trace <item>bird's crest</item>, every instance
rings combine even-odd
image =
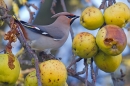
[[[74,14],[67,12],[62,12],[58,13],[52,16],[51,18],[56,18],[56,17],[64,15],[64,16],[67,15],[73,16]]]

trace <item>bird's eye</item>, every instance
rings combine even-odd
[[[70,15],[66,15],[66,17],[71,18],[71,16]]]
[[[72,18],[76,16],[74,15],[66,15],[68,18]]]

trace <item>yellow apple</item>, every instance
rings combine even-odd
[[[130,17],[130,10],[128,6],[122,2],[117,2],[117,3],[107,8],[104,13],[104,17],[106,24],[111,24],[116,25],[120,27],[124,27],[125,25],[128,21]]]
[[[0,54],[0,86],[6,86],[4,85],[9,86],[10,86],[14,85],[18,78],[20,73],[20,66],[19,62],[16,57],[12,57],[14,58],[14,63],[13,61],[10,65],[9,62],[10,61],[12,60],[9,59],[9,55],[7,54]],[[10,66],[14,66],[12,67],[10,69]]]
[[[98,8],[91,6],[92,7],[87,7],[82,13],[80,17],[80,21],[81,25],[85,27],[85,28],[90,30],[94,30],[102,26],[104,22],[103,14],[102,13]]]
[[[42,62],[39,67],[40,67],[40,71],[41,81],[44,86],[64,86],[65,83],[67,78],[67,71],[65,66],[61,61],[57,60],[47,60],[49,61]]]
[[[97,45],[96,44],[95,37],[91,34],[87,32],[82,32],[78,34],[74,37],[72,45],[73,52],[77,55],[82,58],[91,58],[92,57],[97,53],[98,49]]]
[[[35,70],[31,72],[26,76],[24,84],[26,85],[24,86],[38,86],[38,83],[36,75],[36,70]]]
[[[122,55],[120,54],[116,56],[112,56],[108,55],[101,51],[99,51],[94,58],[94,61],[97,66],[97,67],[106,72],[110,72],[108,73],[113,72],[119,67],[119,66],[121,62],[122,58]]]

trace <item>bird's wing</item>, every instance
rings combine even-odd
[[[57,27],[53,27],[48,25],[49,26],[45,26],[35,25],[34,26],[27,23],[28,22],[20,21],[21,22],[23,26],[32,31],[39,34],[49,37],[53,38],[55,40],[59,40],[63,38],[64,34],[63,32],[57,29]]]

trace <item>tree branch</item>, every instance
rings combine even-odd
[[[96,79],[94,70],[93,69],[93,58],[91,58],[91,62],[90,66],[91,68],[91,72],[92,84],[95,86]]]
[[[53,0],[52,3],[52,5],[50,9],[53,15],[54,13],[55,15],[54,7],[56,6],[57,0]]]
[[[35,12],[32,12],[30,8],[31,5],[35,10],[38,10],[38,7],[33,4],[25,3],[25,5],[30,15],[30,17],[28,23],[32,23],[33,18],[34,19],[33,15],[35,15]]]
[[[38,86],[42,86],[41,81],[40,75],[39,64],[38,57],[36,55],[31,49],[26,41],[26,40],[23,34],[22,33],[21,29],[20,28],[18,24],[17,26],[19,27],[17,29],[20,34],[16,36],[18,37],[18,38],[21,43],[22,45],[23,43],[23,46],[29,53],[31,57],[34,57],[35,62],[36,74],[38,82]]]
[[[64,0],[60,0],[61,2],[62,7],[64,12],[67,12],[66,6]]]
[[[83,58],[79,58],[77,59],[72,61],[71,64],[66,68],[68,69],[77,62],[78,62]]]
[[[85,84],[85,86],[88,86],[88,68],[87,59],[84,59],[84,63],[86,71]]]
[[[68,71],[68,75],[76,78],[82,82],[85,83],[85,79],[78,75],[76,75],[76,73],[72,68],[67,70]],[[88,86],[94,86],[88,81],[87,80]]]
[[[39,65],[37,56],[36,56],[34,52],[33,54],[33,52],[27,43],[25,38],[24,37],[24,36],[20,28],[19,29],[19,25],[15,24],[14,21],[13,17],[12,17],[9,15],[8,15],[6,10],[4,9],[3,8],[0,12],[1,15],[3,16],[7,15],[5,19],[4,19],[10,27],[12,29],[17,30],[19,34],[15,34],[21,43],[24,47],[25,48],[25,50],[26,48],[29,53],[31,57],[34,57],[35,61],[36,75],[38,80],[38,85],[41,86],[42,86],[40,78]]]
[[[123,79],[125,75],[122,70],[121,68],[120,71],[121,75],[119,77],[115,77],[113,72],[112,74],[111,72],[111,78],[113,82],[114,86],[123,86],[119,84],[121,83],[119,82],[123,82],[124,84],[124,79]]]

